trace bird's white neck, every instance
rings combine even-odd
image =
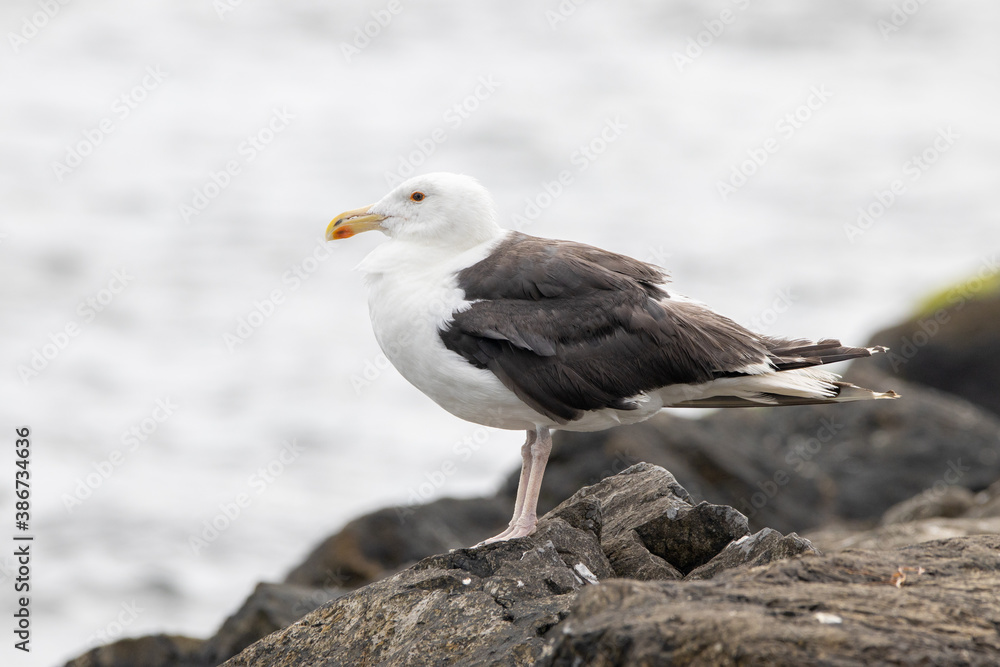
[[[498,227],[498,233],[494,236],[465,247],[439,243],[417,242],[406,239],[392,239],[373,250],[356,268],[368,275],[398,273],[403,274],[428,270],[447,272],[454,272],[481,261],[503,240],[512,232]]]

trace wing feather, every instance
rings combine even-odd
[[[672,384],[705,382],[741,372],[743,368],[768,359],[766,340],[702,305],[688,301],[672,300],[663,287],[667,276],[658,267],[582,244],[536,238],[514,232],[491,256],[459,273],[458,282],[472,306],[457,313],[440,333],[445,346],[481,368],[487,368],[528,405],[562,424],[580,418],[586,410],[635,408],[632,397]]]

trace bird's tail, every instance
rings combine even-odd
[[[899,398],[894,391],[878,392],[839,380],[838,375],[816,367],[827,364],[886,352],[886,347],[845,347],[837,340],[829,339],[817,341],[765,338],[771,368],[763,372],[721,378],[698,385],[690,385],[684,396],[678,397],[675,390],[668,405],[678,407],[722,408],[827,404],[863,400]]]
[[[764,338],[768,351],[769,360],[778,372],[821,365],[887,352],[887,348],[882,346],[866,347],[851,347],[842,345],[840,341],[835,339],[826,339],[816,342],[801,339],[791,340],[776,338]]]

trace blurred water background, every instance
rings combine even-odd
[[[679,290],[765,332],[810,337],[836,336],[855,344],[906,314],[928,292],[995,266],[1000,234],[995,195],[1000,176],[999,4],[987,2],[717,0],[631,3],[382,1],[335,3],[218,0],[214,2],[9,0],[0,4],[0,300],[0,385],[5,455],[0,464],[0,537],[13,531],[14,426],[32,427],[32,654],[11,647],[13,550],[0,547],[3,664],[53,665],[105,640],[156,632],[209,636],[260,580],[279,580],[316,542],[362,511],[418,499],[491,493],[519,461],[520,434],[467,425],[437,407],[384,365],[370,330],[362,280],[351,268],[382,239],[374,234],[326,246],[321,235],[333,214],[378,200],[404,174],[443,170],[474,174],[494,193],[504,223],[534,234],[584,241],[658,263],[670,269]],[[204,525],[236,510],[240,514],[214,536]]]

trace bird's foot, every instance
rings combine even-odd
[[[527,536],[534,532],[538,520],[533,517],[529,520],[520,520],[510,525],[506,530],[495,536],[478,543],[475,547],[478,547],[497,542],[509,540]]]

